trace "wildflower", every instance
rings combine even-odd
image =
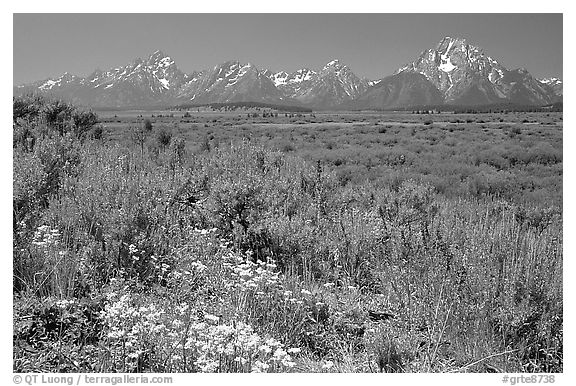
[[[129,247],[129,253],[132,255],[136,253],[137,253],[138,250],[137,249],[135,245],[134,244],[130,244]]]
[[[56,302],[56,306],[63,309],[68,307],[70,305],[74,304],[74,300],[69,300],[63,299]]]
[[[217,323],[219,322],[220,318],[216,316],[209,314],[205,314],[204,317],[206,320],[211,321]]]
[[[259,361],[256,361],[252,367],[252,372],[261,373],[261,372],[265,372],[270,366],[267,364],[258,360]]]
[[[322,365],[322,369],[329,369],[333,367],[334,363],[332,361],[328,360]]]
[[[309,291],[305,289],[303,289],[302,288],[301,293],[307,295],[311,295],[313,294]]]
[[[324,286],[324,287],[329,288],[333,287],[335,284],[331,282],[327,282],[329,283],[325,283]]]
[[[218,363],[214,361],[208,361],[204,363],[201,362],[203,362],[202,359],[204,358],[200,358],[198,361],[200,365],[200,368],[202,372],[213,372],[217,369],[218,365]]]
[[[198,261],[195,261],[191,263],[191,265],[192,267],[199,272],[201,272],[205,270],[207,268],[206,265],[205,265]]]
[[[241,357],[236,357],[235,360],[236,362],[240,362],[242,365],[246,365],[244,364],[248,363],[248,359]]]
[[[301,349],[299,348],[290,348],[289,347],[288,352],[292,354],[300,353],[301,351]]]

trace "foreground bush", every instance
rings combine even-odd
[[[185,372],[374,371],[407,372],[485,371],[494,367],[507,372],[554,372],[563,370],[562,255],[562,212],[557,208],[532,207],[517,201],[493,199],[502,171],[469,181],[472,198],[447,198],[426,182],[400,179],[384,187],[367,182],[343,186],[336,174],[296,157],[243,142],[187,155],[182,140],[173,137],[161,152],[138,144],[128,147],[75,135],[72,121],[53,119],[68,110],[60,104],[43,108],[43,100],[14,101],[18,117],[14,131],[29,130],[14,145],[14,371]],[[42,114],[62,124],[40,131]]]

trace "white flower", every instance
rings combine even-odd
[[[204,317],[205,319],[216,323],[219,322],[220,318],[216,316],[209,314],[205,314]]]
[[[252,372],[261,373],[259,372],[264,372],[270,367],[269,365],[265,363],[260,361],[256,361],[252,367]]]
[[[129,253],[132,255],[136,253],[138,251],[135,245],[134,244],[130,244],[129,247]]]
[[[325,362],[322,366],[323,369],[329,369],[333,367],[334,363],[331,361],[329,360]]]
[[[294,367],[296,363],[288,359],[284,359],[283,361],[282,359],[282,364],[287,367]]]
[[[290,348],[289,347],[288,352],[292,354],[299,353],[301,352],[301,349],[299,348]]]
[[[311,295],[313,294],[309,291],[305,289],[303,289],[302,288],[301,293],[307,295]]]

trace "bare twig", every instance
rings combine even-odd
[[[512,349],[514,350],[510,350],[499,353],[493,354],[473,362],[460,368],[456,370],[450,371],[451,372],[458,372],[477,364],[488,359],[498,356],[503,355],[517,351],[519,350],[517,349]]]

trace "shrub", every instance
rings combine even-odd
[[[158,146],[162,149],[164,149],[169,146],[172,138],[172,132],[168,130],[165,128],[161,128],[156,131],[156,142]]]
[[[32,99],[25,103],[15,100],[13,213],[14,305],[14,371],[135,372],[362,371],[484,371],[482,358],[505,371],[561,371],[563,367],[562,266],[562,211],[554,204],[533,207],[523,202],[525,189],[554,191],[560,182],[548,173],[561,174],[562,153],[558,146],[519,143],[512,148],[493,149],[489,143],[457,152],[441,142],[429,149],[438,134],[414,136],[399,130],[397,144],[385,152],[346,150],[346,165],[336,165],[337,158],[311,152],[314,162],[260,146],[257,138],[188,155],[184,138],[173,137],[163,153],[154,154],[154,140],[145,154],[118,142],[94,141],[76,136],[73,111],[58,103],[45,110],[42,100]],[[228,135],[216,130],[203,137],[207,141]],[[518,171],[524,169],[539,178],[529,178]],[[52,124],[41,121],[48,110]],[[362,141],[357,131],[351,141]]]

